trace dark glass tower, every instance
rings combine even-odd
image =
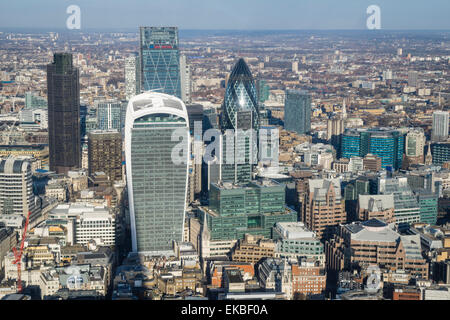
[[[144,91],[154,90],[181,98],[180,63],[178,45],[178,29],[175,27],[140,27],[140,64],[141,90]]]
[[[257,137],[256,133],[259,127],[258,101],[253,77],[245,61],[241,57],[234,67],[231,73],[228,81],[222,108],[221,128],[224,135],[222,141],[222,153],[221,180],[225,182],[245,183],[251,180],[252,165],[256,163],[255,158],[257,155]],[[243,135],[242,132],[248,132]]]
[[[285,107],[284,128],[289,131],[293,131],[299,134],[303,134],[311,132],[311,97],[306,91],[296,90],[287,90],[286,93],[285,103]]]
[[[71,169],[81,167],[80,114],[80,101],[79,72],[77,68],[74,68],[72,61],[72,54],[66,53],[55,53],[53,62],[47,65],[48,112],[49,150],[50,166],[50,170],[59,173],[66,173]]]

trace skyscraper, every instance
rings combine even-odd
[[[0,215],[18,215],[27,216],[28,212],[31,211],[30,221],[34,221],[39,213],[39,209],[35,203],[35,198],[33,191],[32,171],[30,162],[17,157],[9,157],[6,159],[0,160]]]
[[[408,86],[413,87],[417,87],[418,83],[418,72],[413,70],[410,70],[408,73]]]
[[[131,55],[125,59],[125,78],[126,96],[126,100],[128,100],[135,95],[140,94],[140,69],[139,62],[140,64],[139,56],[135,55]]]
[[[79,168],[81,164],[80,107],[79,70],[73,66],[72,59],[72,54],[66,53],[55,53],[53,62],[47,65],[48,112],[49,149],[50,159],[50,170],[59,173],[66,173],[73,168]]]
[[[345,123],[343,117],[337,117],[329,118],[327,121],[327,139],[335,149],[336,150],[338,154],[337,153],[338,159],[340,156],[340,150],[342,135],[344,131],[345,127]]]
[[[140,27],[140,65],[141,91],[157,90],[161,92],[181,98],[180,61],[178,46],[178,29],[175,27]]]
[[[311,128],[311,98],[309,94],[305,91],[293,90],[287,90],[286,92],[284,122],[284,128],[289,131],[294,131],[300,134],[304,134],[310,132]]]
[[[424,159],[425,137],[424,132],[422,128],[414,128],[416,129],[409,130],[406,136],[405,143],[405,153],[409,164],[424,163]]]
[[[187,64],[185,55],[180,56],[180,70],[181,92],[181,98],[185,103],[189,103],[191,100],[191,78],[190,65]]]
[[[248,67],[243,58],[240,58],[232,70],[229,78],[222,107],[221,129],[223,133],[221,159],[222,164],[221,171],[221,177],[223,182],[249,182],[251,179],[252,165],[257,162],[255,160],[258,153],[256,132],[259,130],[259,122],[258,103],[254,80]]]
[[[432,140],[437,141],[444,141],[448,138],[449,130],[449,112],[447,111],[436,111],[433,113],[432,134]]]
[[[258,102],[254,79],[244,59],[240,58],[232,70],[227,83],[224,101],[222,107],[223,111],[222,124],[221,128],[224,130],[227,129],[236,129],[239,127],[244,128],[242,127],[257,129],[258,127]],[[250,117],[243,123],[237,123],[241,121],[237,115],[238,111],[250,111],[249,115]]]
[[[105,131],[97,130],[91,131],[88,135],[88,161],[89,175],[91,176],[96,172],[104,172],[112,182],[122,180],[122,138],[120,132],[114,129]]]
[[[149,253],[158,253],[172,251],[173,241],[181,242],[183,238],[184,221],[187,192],[189,161],[189,123],[187,111],[183,102],[178,98],[165,94],[153,92],[146,92],[131,98],[128,104],[125,129],[125,154],[131,225],[132,247],[132,252]],[[178,134],[182,141],[172,138],[173,134]]]

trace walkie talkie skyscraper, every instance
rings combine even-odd
[[[165,94],[153,92],[147,92],[130,98],[127,110],[125,130],[125,146],[126,170],[131,224],[132,246],[132,251],[150,255],[166,254],[172,250],[174,241],[181,242],[183,238],[184,221],[187,191],[190,147],[189,138],[189,122],[186,107],[180,99]]]

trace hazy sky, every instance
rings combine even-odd
[[[40,28],[61,29],[66,28],[66,21],[69,15],[66,10],[69,5],[78,5],[81,10],[81,29],[101,28],[108,29],[136,28],[140,25],[153,26],[177,26],[181,29],[366,29],[366,8],[370,5],[378,5],[381,9],[381,29],[450,29],[450,0],[444,0],[69,0],[0,0],[0,28],[33,27]]]

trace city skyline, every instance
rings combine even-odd
[[[160,1],[41,1],[19,0],[8,6],[8,17],[16,17],[17,10],[27,8],[20,20],[6,22],[9,27],[32,25],[35,29],[2,32],[0,27],[0,300],[186,300],[189,307],[164,308],[168,319],[201,314],[191,310],[207,310],[210,317],[229,314],[220,300],[267,300],[254,305],[239,301],[241,315],[252,315],[250,308],[278,305],[277,300],[334,300],[450,300],[450,31],[390,31],[386,28],[439,26],[447,23],[448,3],[424,2],[300,0]],[[195,309],[204,300],[218,300],[208,309]],[[182,28],[211,26],[219,30],[188,30]],[[313,31],[291,30],[310,26],[325,30]],[[282,314],[271,307],[268,314],[273,317]],[[112,31],[131,26],[130,32]],[[0,3],[0,20],[5,13]],[[109,32],[93,31],[98,26]],[[38,28],[48,25],[48,33]]]

